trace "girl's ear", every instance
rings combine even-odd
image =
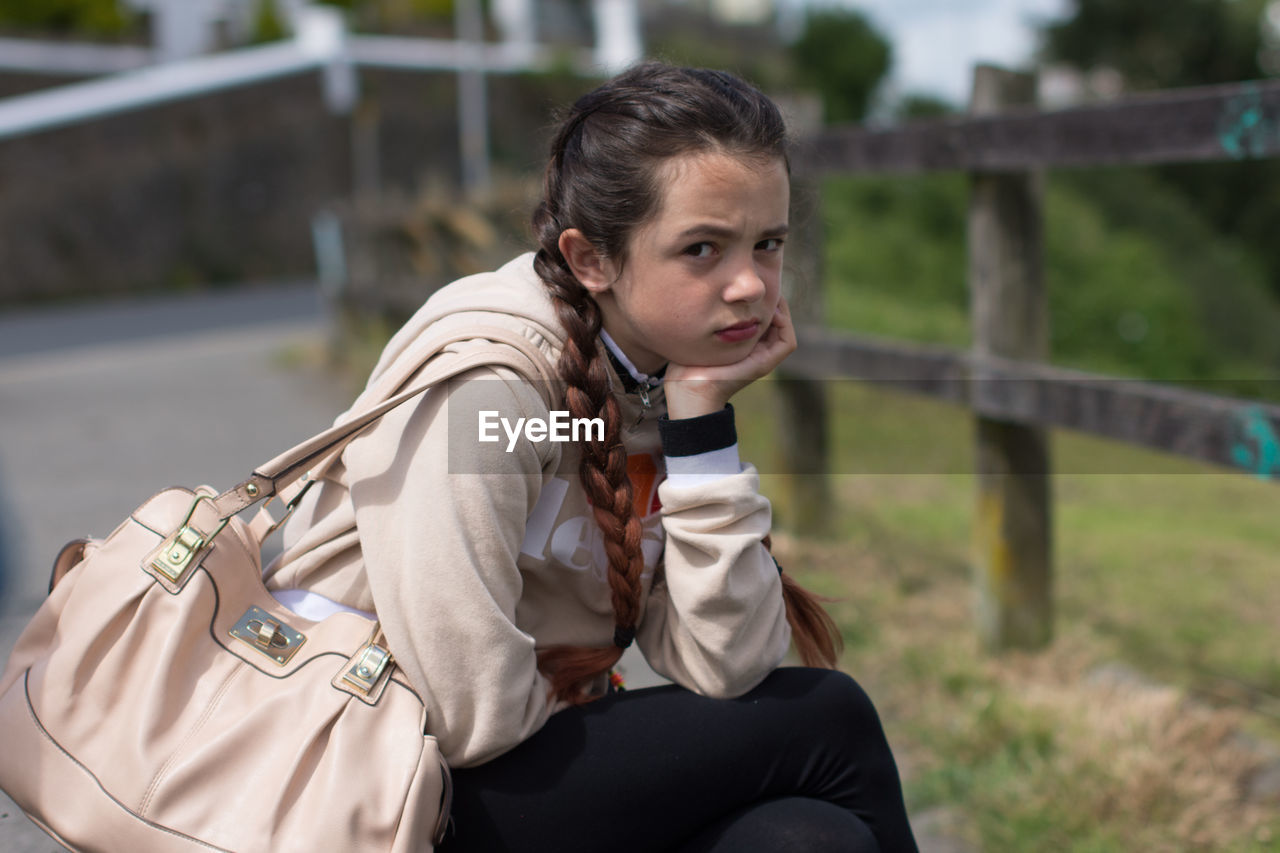
[[[558,244],[562,254],[576,278],[593,294],[602,293],[608,290],[613,280],[612,267],[586,238],[579,229],[571,228],[563,231],[559,238]]]

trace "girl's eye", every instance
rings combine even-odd
[[[756,244],[756,249],[768,252],[776,252],[782,248],[783,242],[782,238],[769,238]]]
[[[696,258],[711,258],[714,248],[709,242],[700,242],[687,247],[684,251],[685,254]]]

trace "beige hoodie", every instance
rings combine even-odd
[[[352,444],[306,496],[285,531],[285,552],[266,572],[269,589],[306,589],[351,607],[377,612],[394,656],[428,708],[428,726],[451,766],[478,765],[513,747],[538,730],[558,706],[549,698],[548,683],[536,668],[535,650],[558,644],[608,646],[615,634],[603,539],[578,481],[576,444],[510,438],[500,426],[496,443],[479,441],[480,412],[495,412],[513,425],[518,417],[549,419],[552,407],[564,408],[559,389],[543,389],[504,366],[477,369],[393,411]],[[611,372],[626,426],[623,439],[645,533],[642,614],[635,641],[654,670],[689,689],[715,697],[740,696],[781,663],[790,642],[777,568],[760,541],[770,530],[770,503],[759,494],[756,469],[737,463],[736,447],[702,456],[702,469],[682,457],[677,468],[703,473],[668,477],[657,421],[666,410],[660,387],[648,393],[648,406]],[[441,332],[468,326],[504,326],[528,337],[554,366],[564,336],[551,301],[525,254],[494,272],[462,279],[436,293],[388,345],[370,380],[370,387]],[[507,346],[478,338],[451,346],[439,357]],[[353,411],[380,395],[366,389]]]

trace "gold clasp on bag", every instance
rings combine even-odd
[[[285,665],[306,640],[304,635],[277,620],[260,608],[253,606],[245,613],[229,631],[232,636],[281,665]]]
[[[176,581],[186,569],[195,555],[206,542],[204,535],[190,526],[183,526],[168,538],[158,555],[153,560],[152,565],[171,579]]]
[[[211,501],[210,496],[201,494],[196,496],[178,528],[163,541],[143,562],[143,570],[174,583],[174,591],[181,587],[189,569],[197,562],[197,558],[211,543],[228,523],[224,518],[215,530],[207,534],[192,525],[191,520],[200,501]]]

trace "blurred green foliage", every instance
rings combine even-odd
[[[289,33],[282,15],[277,7],[276,0],[257,0],[254,15],[252,30],[252,38],[255,43],[269,42],[285,38]]]
[[[1050,303],[1051,357],[1055,363],[1107,373],[1171,381],[1190,381],[1210,391],[1274,397],[1276,366],[1280,364],[1280,308],[1267,292],[1264,267],[1247,247],[1217,236],[1183,197],[1146,170],[1101,170],[1050,175],[1045,192],[1045,273]],[[965,238],[967,179],[958,173],[923,177],[843,178],[829,180],[824,187],[828,314],[830,325],[956,347],[970,345]]]
[[[118,0],[4,0],[0,5],[0,27],[20,33],[83,34],[104,37],[117,37],[135,34],[139,27],[141,17]]]
[[[146,15],[135,11],[121,0],[3,0],[0,4],[0,29],[23,35],[75,35],[90,38],[146,37]],[[415,32],[427,27],[452,26],[453,0],[316,0],[316,2],[346,10],[356,29],[364,31]],[[252,38],[255,42],[270,41],[288,35],[280,0],[256,0],[253,9]]]
[[[1265,44],[1262,25],[1267,0],[1182,0],[1172,3],[1161,0],[1075,0],[1069,16],[1044,28],[1044,55],[1050,60],[1085,70],[1108,68],[1121,73],[1127,90],[1140,91],[1236,82],[1265,76],[1261,61]],[[1264,188],[1280,186],[1280,161],[1276,159],[1157,167],[1153,172],[1166,184],[1176,189],[1222,235],[1250,246],[1264,265],[1273,294],[1280,298],[1280,240],[1275,240],[1275,223],[1280,220],[1280,197]]]
[[[406,34],[421,34],[424,28],[441,28],[436,34],[447,36],[451,30],[454,5],[453,0],[317,0],[322,3],[347,10],[353,26],[357,31],[376,32],[390,32]]]
[[[1129,88],[1139,90],[1181,87],[1231,82],[1261,77],[1258,61],[1261,39],[1260,21],[1267,0],[1074,0],[1073,11],[1064,19],[1044,27],[1045,53],[1052,59],[1085,69],[1107,67],[1122,73]]]
[[[894,111],[895,115],[901,119],[921,119],[942,117],[954,114],[958,111],[949,101],[929,94],[907,94],[899,100]]]
[[[854,122],[865,117],[875,91],[892,64],[892,48],[887,39],[871,25],[865,16],[854,10],[834,8],[818,8],[808,11],[801,36],[791,45],[790,53],[799,83],[820,93],[823,101],[825,121],[829,123]]]

